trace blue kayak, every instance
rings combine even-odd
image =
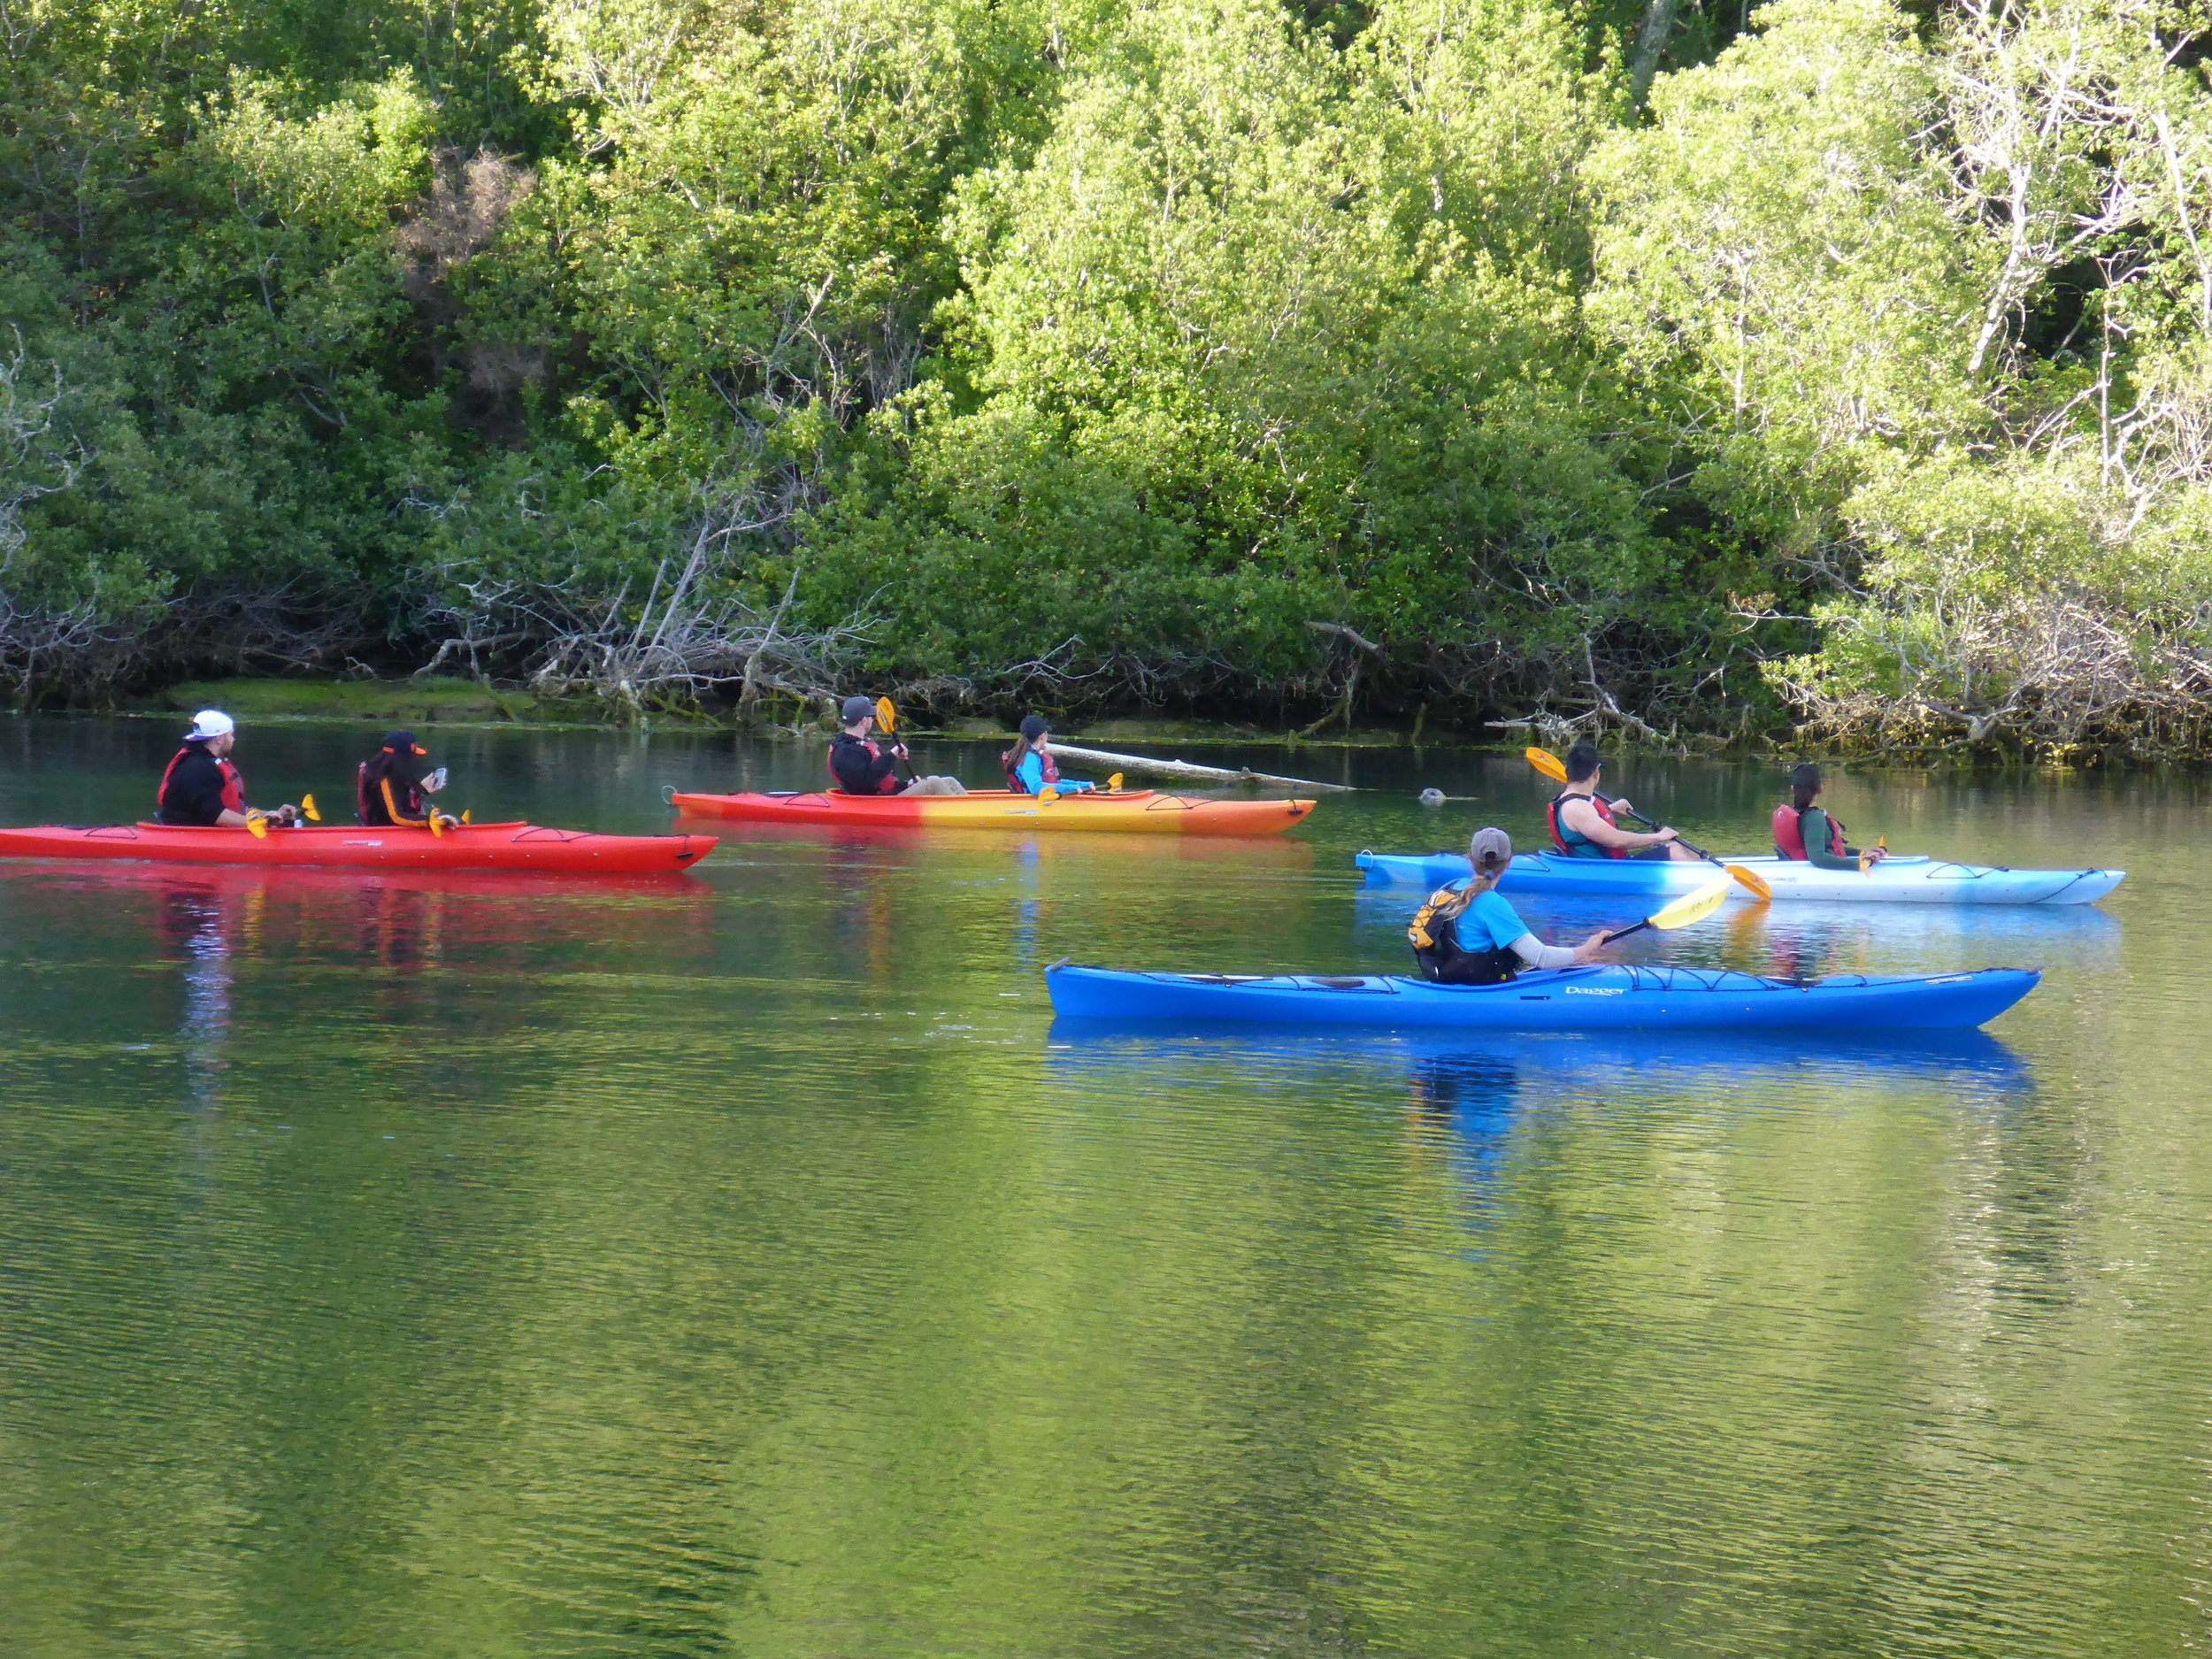
[[[1841,976],[1800,983],[1716,970],[1601,965],[1528,972],[1501,986],[1445,987],[1398,976],[1245,976],[1130,972],[1055,964],[1046,977],[1056,1014],[1071,1018],[1262,1022],[1334,1026],[1351,1025],[1506,1030],[1713,1029],[1917,1030],[1977,1027],[2016,1005],[2039,982],[2039,971],[1995,969],[1931,976]]]
[[[1893,855],[1866,871],[1824,871],[1806,862],[1766,856],[1726,858],[1763,876],[1777,901],[1962,904],[2088,904],[2117,887],[2126,872],[2109,869],[2025,870],[1955,864],[1919,855]],[[1717,866],[1701,861],[1571,858],[1550,851],[1516,855],[1498,884],[1505,894],[1624,896],[1663,901],[1694,891],[1713,879]],[[1463,854],[1388,855],[1363,851],[1355,858],[1369,886],[1405,886],[1431,890],[1470,875],[1470,864]],[[1752,902],[1752,896],[1739,885],[1730,897]]]

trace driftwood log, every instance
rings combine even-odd
[[[1178,760],[1170,761],[1052,742],[1046,746],[1056,757],[1130,772],[1205,782],[1256,783],[1333,793],[1355,792],[1355,787],[1240,770],[1205,766]]]

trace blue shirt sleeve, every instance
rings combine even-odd
[[[1014,771],[1028,793],[1033,795],[1041,794],[1044,787],[1041,758],[1033,751],[1025,755]],[[1053,786],[1064,795],[1090,791],[1095,787],[1091,783],[1064,779]]]
[[[1487,946],[1509,949],[1517,940],[1532,931],[1519,918],[1509,902],[1494,890],[1477,895],[1459,920],[1460,941],[1464,949],[1483,949],[1486,937]]]

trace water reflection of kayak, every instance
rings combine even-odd
[[[1296,1033],[1234,1023],[1189,1023],[1165,1029],[1158,1023],[1059,1018],[1049,1028],[1050,1056],[1054,1071],[1112,1081],[1157,1078],[1163,1068],[1220,1067],[1232,1076],[1310,1084],[1317,1072],[1335,1068],[1401,1070],[1440,1096],[1549,1084],[1586,1093],[1630,1084],[1644,1094],[1661,1087],[1765,1089],[1797,1079],[1827,1086],[1860,1079],[2016,1087],[2031,1077],[2021,1057],[2001,1040],[1978,1029],[1903,1032],[1874,1037],[1848,1032],[1661,1031],[1455,1033],[1344,1029]]]
[[[518,823],[458,826],[434,835],[427,828],[286,827],[257,837],[244,827],[184,827],[144,824],[83,827],[50,826],[0,830],[0,857],[150,861],[165,863],[360,869],[529,871],[560,873],[672,873],[686,870],[713,849],[714,840],[698,836],[620,836],[568,831]]]
[[[1955,864],[1920,855],[1894,855],[1864,871],[1824,871],[1806,863],[1767,856],[1727,858],[1763,876],[1777,901],[1859,903],[1871,902],[1957,905],[2075,905],[2091,903],[2115,890],[2126,872],[2108,869],[2024,870]],[[1516,856],[1497,886],[1503,894],[1609,895],[1663,900],[1693,891],[1713,879],[1714,867],[1705,863],[1576,858],[1540,851]],[[1440,887],[1469,875],[1468,860],[1461,854],[1388,855],[1363,851],[1354,860],[1370,886]],[[1749,902],[1751,895],[1739,887],[1729,896]]]
[[[1685,933],[1667,936],[1671,961],[1710,938],[1753,952],[1809,953],[1824,961],[1857,947],[1878,948],[1892,965],[1902,965],[1918,953],[1969,946],[1984,959],[1999,948],[2017,960],[2082,962],[2111,958],[2124,934],[2121,921],[2097,906],[2053,905],[1973,906],[1910,905],[1882,906],[1806,902],[1770,909],[1752,905],[1727,910],[1725,934]],[[1617,927],[1636,918],[1637,900],[1621,895],[1569,894],[1525,896],[1516,909],[1542,937],[1576,941],[1597,927]],[[1404,887],[1363,887],[1356,895],[1355,912],[1362,927],[1386,931],[1396,942],[1424,894]],[[1748,960],[1731,955],[1728,965],[1749,967]],[[1923,956],[1909,965],[1931,966]],[[1787,973],[1778,965],[1761,971]]]
[[[1976,1027],[2010,1009],[2036,987],[2040,972],[2000,968],[1938,975],[1849,975],[1807,982],[1767,979],[1721,970],[1601,965],[1525,972],[1503,985],[1441,986],[1394,976],[1214,975],[1133,972],[1056,964],[1046,976],[1056,1014],[1067,1018],[1508,1030],[1733,1029],[1915,1030]]]

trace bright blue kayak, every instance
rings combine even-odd
[[[2108,869],[2024,870],[1955,864],[1919,855],[1893,855],[1865,872],[1833,872],[1770,855],[1731,859],[1765,878],[1777,901],[1969,904],[2085,904],[2103,897],[2119,885],[2126,872]],[[1702,862],[1570,858],[1548,851],[1517,855],[1500,880],[1499,890],[1506,894],[1625,896],[1662,901],[1694,891],[1710,880],[1717,867]],[[1471,873],[1467,857],[1453,852],[1395,856],[1363,851],[1355,859],[1370,886],[1398,885],[1432,890]],[[1751,895],[1739,885],[1730,897],[1751,901]]]
[[[1046,978],[1056,1014],[1071,1018],[1264,1022],[1334,1026],[1349,1025],[1505,1030],[1714,1029],[1921,1030],[1977,1027],[2016,1005],[2039,982],[2039,971],[1996,969],[1932,976],[1841,976],[1801,983],[1714,970],[1601,965],[1528,972],[1501,986],[1445,987],[1397,976],[1243,976],[1128,972],[1056,964]]]

